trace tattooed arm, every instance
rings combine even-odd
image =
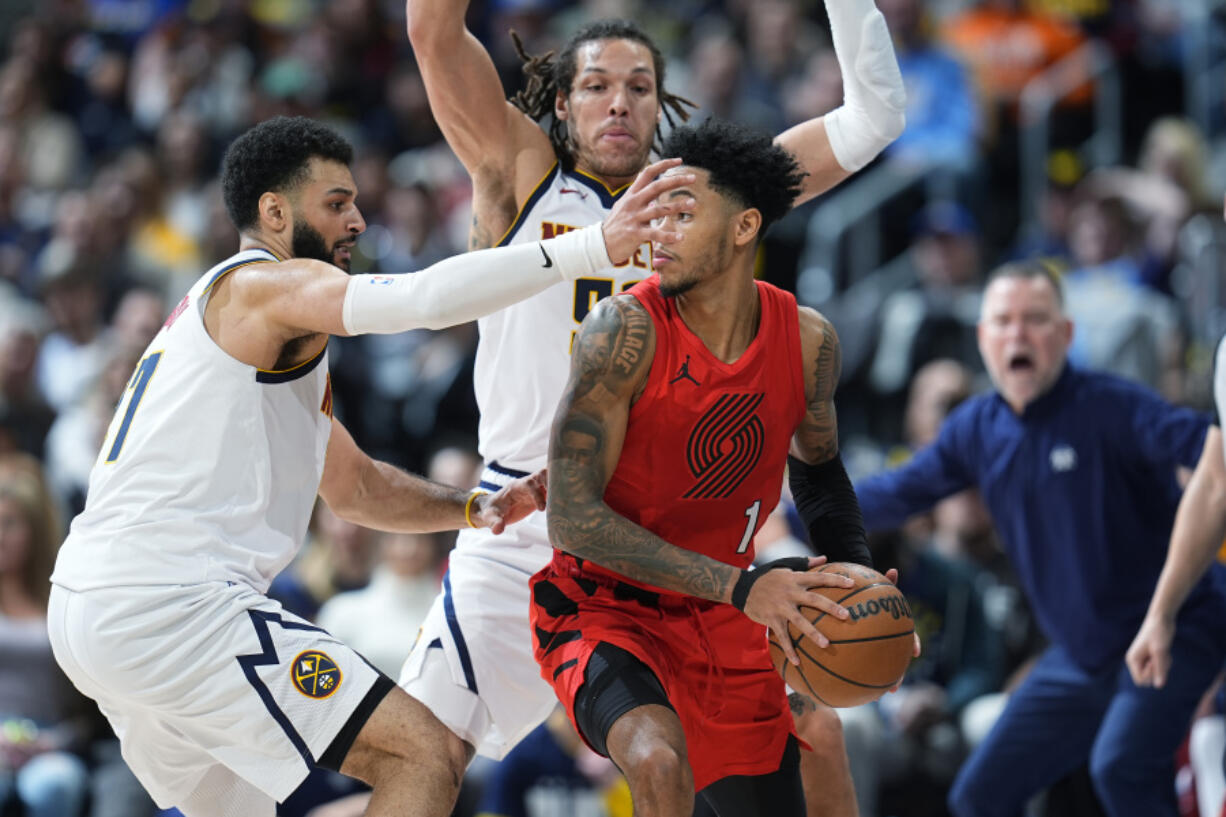
[[[620,456],[632,403],[645,385],[655,351],[655,330],[649,315],[634,296],[620,295],[601,300],[584,321],[575,339],[569,380],[553,424],[549,452],[547,510],[549,536],[552,546],[658,588],[720,602],[732,602],[733,590],[745,571],[666,541],[608,508],[602,497]],[[842,584],[842,576],[771,569],[753,583],[742,608],[749,617],[783,634],[788,622],[823,646],[828,642],[797,610],[801,603],[839,615],[842,609],[809,587]]]
[[[802,355],[805,365],[806,414],[793,436],[789,459],[789,482],[798,511],[809,533],[812,546],[834,561],[849,561],[873,567],[858,501],[838,454],[837,423],[833,397],[841,369],[841,356],[837,336],[833,327],[824,317],[812,309],[801,307],[799,312]]]
[[[841,351],[836,333],[831,323],[817,311],[807,307],[799,307],[799,316],[805,391],[807,403],[805,416],[794,435],[790,450],[791,456],[813,465],[824,463],[834,458],[839,452],[834,394],[841,371]]]
[[[701,554],[676,547],[610,509],[603,501],[604,491],[621,455],[631,404],[648,379],[655,348],[655,329],[649,314],[633,295],[623,295],[602,299],[583,322],[574,342],[570,378],[553,424],[549,455],[548,526],[551,543],[558,548],[657,587],[726,603],[741,571],[737,568]]]

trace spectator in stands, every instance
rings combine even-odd
[[[46,628],[46,608],[50,574],[61,532],[51,527],[55,514],[51,498],[37,478],[36,465],[29,469],[20,466],[0,475],[0,722],[0,809],[11,798],[21,805],[28,817],[77,817],[82,811],[89,785],[87,766],[75,752],[83,748],[89,729],[85,702],[71,686],[54,661]]]
[[[0,298],[0,452],[21,451],[40,458],[43,454],[45,438],[55,418],[55,413],[46,402],[36,381],[36,367],[40,340],[47,317],[36,306],[23,300]]]
[[[441,541],[434,535],[421,533],[387,533],[379,535],[378,559],[366,588],[337,593],[322,605],[317,616],[317,623],[367,658],[375,667],[389,676],[398,673],[413,645],[413,639],[440,589],[442,553]]]
[[[964,66],[930,36],[932,26],[921,0],[879,0],[878,5],[890,29],[907,93],[907,125],[902,135],[886,149],[885,156],[915,165],[939,167],[963,173],[971,172],[979,162],[978,140],[980,125],[979,103],[972,80]]]
[[[902,392],[916,370],[925,363],[939,357],[950,357],[967,364],[975,363],[974,328],[979,308],[979,291],[981,275],[978,223],[968,209],[955,201],[937,201],[926,206],[915,219],[915,238],[909,253],[914,273],[914,283],[910,288],[888,294],[882,304],[877,350],[869,372],[870,383],[879,394],[896,395]]]
[[[1069,318],[1079,327],[1069,351],[1070,360],[1077,366],[1112,373],[1143,383],[1173,400],[1180,400],[1182,381],[1179,369],[1184,339],[1175,302],[1155,290],[1144,276],[1135,240],[1140,228],[1125,202],[1116,195],[1097,195],[1088,178],[1078,190],[1078,200],[1069,217],[1069,238],[1074,267],[1065,276]]]
[[[337,517],[321,500],[316,505],[309,538],[293,563],[273,580],[268,595],[278,601],[289,611],[309,620],[315,619],[322,604],[340,592],[360,589],[368,584],[374,567],[376,553],[374,532]]]

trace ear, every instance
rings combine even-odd
[[[290,209],[288,200],[282,195],[274,192],[266,192],[261,195],[258,204],[258,209],[261,229],[274,233],[279,233],[290,227]]]
[[[758,236],[762,225],[762,217],[760,211],[755,208],[750,208],[735,215],[733,219],[734,231],[734,244],[738,247],[751,246]]]
[[[559,89],[556,94],[555,101],[554,118],[560,121],[566,121],[569,117],[568,102],[567,95]]]

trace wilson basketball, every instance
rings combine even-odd
[[[877,699],[902,679],[913,653],[914,627],[910,609],[902,593],[882,574],[858,564],[838,562],[826,564],[813,569],[819,572],[834,572],[851,578],[857,583],[852,587],[817,587],[812,589],[844,606],[851,614],[846,620],[833,617],[816,608],[804,607],[801,612],[830,640],[830,647],[821,649],[789,624],[789,633],[800,661],[799,667],[790,663],[771,632],[770,651],[776,668],[791,688],[834,707],[850,707]]]

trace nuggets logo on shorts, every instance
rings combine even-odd
[[[309,650],[303,652],[296,657],[291,667],[291,678],[296,689],[306,696],[316,699],[323,699],[328,697],[338,689],[342,682],[342,674],[336,663],[322,651]]]

